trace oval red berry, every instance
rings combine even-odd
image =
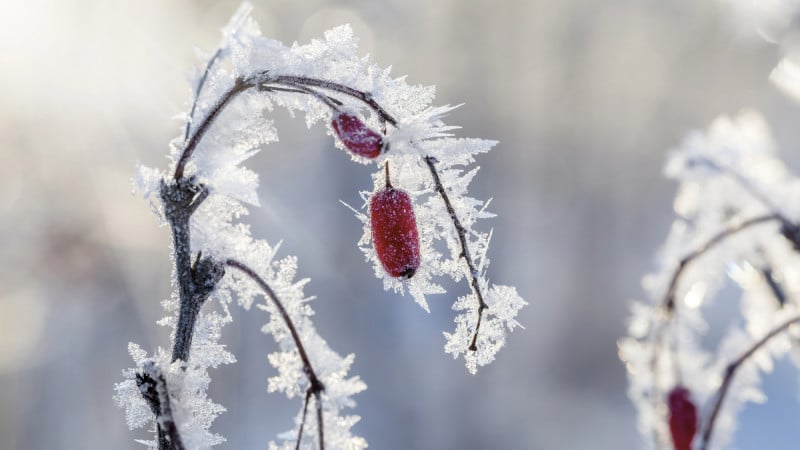
[[[373,242],[378,258],[386,272],[393,277],[411,278],[419,267],[420,263],[420,256],[418,232],[411,199],[405,191],[389,186],[374,195],[370,203],[371,228]]]
[[[345,112],[338,112],[331,121],[331,125],[339,138],[347,149],[360,156],[372,159],[378,156],[382,152],[383,140],[381,135],[366,126],[356,115]]]
[[[697,412],[696,407],[692,401],[689,390],[681,386],[677,386],[670,391],[668,395],[669,421],[670,430],[675,450],[691,450],[691,445],[697,430]]]

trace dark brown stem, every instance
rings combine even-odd
[[[187,141],[176,165],[175,173],[173,178],[177,181],[183,178],[186,165],[195,149],[205,134],[216,119],[219,114],[223,111],[227,104],[242,92],[248,89],[256,86],[251,79],[237,79],[232,87],[222,95],[221,99],[215,104]]]
[[[392,186],[390,179],[389,162],[388,158],[385,163],[385,188],[391,188]]]
[[[316,398],[317,402],[318,416],[318,433],[320,446],[320,450],[324,450],[324,440],[321,399],[321,392],[325,389],[323,384],[318,378],[312,366],[306,351],[302,343],[298,332],[292,320],[284,306],[270,286],[253,270],[248,266],[243,263],[232,259],[228,259],[225,264],[240,271],[246,275],[260,287],[273,303],[281,316],[291,335],[303,364],[303,370],[309,381],[309,385],[308,392],[313,394]],[[301,436],[298,436],[298,446],[299,442]]]
[[[363,92],[341,84],[325,80],[302,76],[288,75],[278,75],[272,76],[266,75],[266,83],[288,84],[296,87],[297,85],[313,86],[341,93],[357,99],[361,101],[372,109],[377,114],[381,121],[385,121],[393,126],[397,126],[397,121],[384,109],[375,101],[371,94],[367,92]]]
[[[307,411],[309,402],[312,395],[312,392],[309,388],[306,392],[303,409],[301,423],[299,427],[297,436],[296,441],[295,450],[299,450],[300,448],[301,442],[307,415]]]
[[[267,85],[263,85],[259,88],[265,91],[288,92],[300,93],[310,95],[326,105],[337,113],[342,103],[339,101],[321,93],[315,90],[302,85],[291,85],[291,88],[279,88]]]
[[[435,157],[427,156],[424,159],[433,178],[436,190],[443,200],[456,230],[461,246],[461,255],[465,260],[470,273],[472,289],[475,293],[478,300],[478,315],[476,325],[469,347],[470,351],[477,351],[477,340],[484,310],[488,308],[481,291],[479,282],[480,274],[475,266],[468,248],[467,241],[467,231],[460,222],[454,208],[442,183],[438,172],[435,165],[436,161]]]
[[[706,422],[701,441],[700,450],[707,450],[721,406],[730,387],[737,370],[758,350],[766,344],[772,338],[786,330],[793,325],[800,322],[800,315],[787,321],[775,328],[760,340],[755,343],[736,359],[726,367],[723,380],[715,396],[715,400],[709,417]]]

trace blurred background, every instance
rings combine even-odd
[[[282,110],[276,112],[281,139],[247,164],[261,175],[261,207],[247,218],[255,236],[283,242],[283,252],[299,256],[301,275],[313,278],[307,292],[318,295],[316,326],[336,351],[357,354],[354,370],[370,387],[356,397],[362,421],[355,429],[376,449],[635,449],[641,446],[615,342],[624,334],[629,301],[643,296],[640,284],[671,224],[674,185],[660,175],[664,156],[690,129],[704,128],[716,115],[754,106],[766,115],[786,159],[797,170],[800,109],[767,82],[783,50],[757,33],[749,20],[758,18],[729,1],[659,0],[396,1],[254,0],[254,15],[264,34],[286,42],[306,42],[336,24],[351,23],[365,53],[413,83],[437,84],[437,104],[466,102],[446,122],[463,126],[463,136],[499,139],[499,146],[478,160],[483,169],[474,182],[473,196],[494,199],[492,264],[491,281],[515,286],[530,304],[519,318],[526,329],[514,333],[496,361],[473,376],[443,352],[443,331],[453,328],[450,305],[468,286],[453,286],[449,294],[432,298],[430,316],[408,299],[384,292],[356,245],[362,226],[338,200],[360,205],[358,190],[370,187],[369,169],[351,163],[318,128],[310,130]],[[135,162],[163,167],[169,139],[177,135],[190,93],[185,75],[196,61],[194,47],[212,51],[238,1],[5,0],[0,3],[0,409],[0,449],[141,449],[133,440],[152,438],[147,432],[127,430],[123,412],[112,403],[112,388],[132,362],[125,349],[130,340],[149,350],[167,343],[167,332],[154,322],[163,315],[159,302],[170,295],[169,233],[158,225],[147,203],[130,193]],[[212,428],[229,439],[222,449],[263,449],[276,434],[289,428],[300,403],[266,393],[267,355],[275,346],[259,329],[265,316],[237,309],[222,338],[240,362],[212,371],[211,397],[228,408]],[[795,449],[800,438],[797,372],[784,362],[764,382],[769,402],[745,409],[735,441],[740,449]]]

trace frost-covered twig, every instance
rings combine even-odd
[[[233,86],[223,94],[210,110],[186,142],[183,150],[176,166],[173,178],[178,181],[184,178],[185,166],[189,161],[195,149],[218,116],[232,100],[245,91],[256,86],[252,80],[248,80],[241,78],[237,78]]]
[[[322,405],[321,394],[325,389],[324,384],[320,381],[315,372],[295,326],[284,306],[273,290],[262,277],[261,277],[252,269],[245,264],[229,258],[225,263],[227,266],[235,268],[245,274],[260,287],[273,303],[278,310],[290,333],[300,356],[303,366],[303,371],[308,378],[309,383],[309,387],[307,391],[302,416],[302,421],[300,426],[296,445],[299,450],[305,421],[308,403],[312,394],[316,399],[318,423],[318,436],[320,449],[324,449],[324,428],[322,414]]]
[[[186,121],[184,136],[184,143],[188,140],[191,128],[194,118],[195,111],[202,91],[211,69],[216,61],[222,53],[222,47],[219,47],[209,60],[198,83],[194,93],[194,100],[192,101],[192,105]]]
[[[722,404],[729,389],[737,370],[758,350],[766,344],[769,340],[785,331],[794,324],[800,323],[800,316],[796,316],[779,325],[764,336],[763,338],[756,342],[726,367],[723,380],[717,392],[714,396],[715,400],[709,416],[705,423],[701,440],[700,450],[706,450],[709,445],[717,418]]]
[[[461,255],[464,259],[468,267],[471,279],[471,286],[478,300],[478,309],[476,325],[470,340],[469,351],[477,351],[476,344],[484,310],[488,308],[480,288],[479,279],[480,275],[474,263],[466,241],[467,231],[462,225],[453,207],[449,197],[444,187],[441,182],[440,177],[435,165],[437,159],[427,155],[424,159],[434,181],[436,191],[438,192],[445,204],[456,231],[462,251]]]
[[[136,383],[143,396],[156,418],[157,436],[158,450],[184,450],[185,448],[173,418],[171,405],[166,381],[162,373],[154,363],[151,361],[143,365],[142,370],[136,374]]]

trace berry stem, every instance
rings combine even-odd
[[[393,187],[390,180],[389,162],[388,159],[385,163],[385,188],[389,188]]]
[[[800,322],[800,316],[797,316],[776,327],[761,339],[755,343],[726,367],[723,380],[715,396],[715,401],[703,432],[700,450],[706,450],[709,445],[719,411],[732,382],[737,370],[758,350],[766,344],[770,339],[783,332],[793,325]]]

